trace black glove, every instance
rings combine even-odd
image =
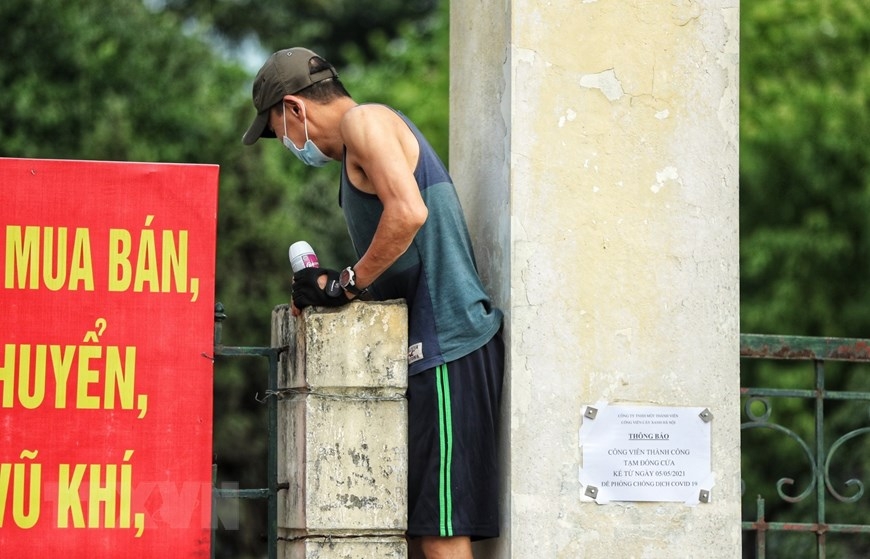
[[[304,268],[294,274],[292,289],[292,299],[294,306],[301,310],[309,306],[338,307],[350,303],[339,283],[340,272],[322,268]],[[318,278],[323,275],[327,275],[326,286],[322,290],[318,283]]]

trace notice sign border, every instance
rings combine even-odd
[[[582,423],[579,434],[582,458],[579,477],[585,496],[600,504],[616,501],[643,502],[681,502],[691,505],[710,502],[714,476],[711,469],[711,426],[713,417],[709,409],[698,407],[643,406],[618,404],[611,405],[606,403],[585,406]]]

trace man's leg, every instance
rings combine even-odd
[[[420,538],[414,538],[406,537],[406,540],[408,548],[408,559],[425,559],[421,547],[421,543]]]
[[[426,559],[473,559],[472,549],[470,539],[471,538],[462,536],[456,537],[445,537],[425,536],[421,538],[421,546]]]

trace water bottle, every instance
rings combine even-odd
[[[304,241],[298,241],[289,246],[289,257],[294,274],[304,268],[319,267],[319,261],[310,244]]]

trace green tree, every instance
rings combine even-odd
[[[289,182],[303,183],[304,175],[267,146],[243,150],[239,138],[253,115],[249,96],[251,76],[237,63],[217,54],[204,32],[184,23],[174,14],[147,10],[139,0],[96,1],[8,0],[0,4],[0,33],[4,46],[0,72],[0,155],[11,157],[200,163],[221,165],[216,297],[227,304],[229,316],[224,339],[238,345],[268,345],[270,309],[289,298],[289,267],[285,248],[292,240],[314,236],[323,222],[318,216],[327,210],[308,207],[303,215],[284,194]],[[265,409],[253,397],[267,385],[261,365],[252,363],[218,363],[215,378],[215,453],[221,479],[239,482],[242,487],[265,486]],[[245,514],[245,508],[256,508],[258,504],[242,503],[242,529],[226,538],[221,547],[230,557],[243,557],[263,547],[264,513]],[[325,246],[325,255],[337,249]]]
[[[439,151],[447,153],[447,3],[431,16],[423,17],[427,3],[347,3],[333,23],[323,2],[304,6],[321,14],[303,19],[287,5],[273,2],[240,4],[227,2],[185,3],[189,9],[163,9],[160,0],[114,0],[6,0],[0,4],[0,36],[4,55],[0,60],[0,156],[45,158],[220,164],[216,298],[227,307],[222,342],[232,345],[268,345],[271,308],[290,299],[290,273],[286,247],[300,238],[312,242],[323,264],[334,268],[352,262],[353,255],[337,205],[338,164],[315,170],[303,167],[275,139],[244,147],[239,139],[255,113],[249,96],[253,74],[237,45],[246,37],[262,55],[291,43],[312,45],[337,63],[343,79],[358,100],[390,103],[404,110],[428,133]],[[264,363],[254,359],[218,359],[215,371],[214,447],[219,481],[237,482],[242,488],[265,487],[266,408],[254,398],[268,387]],[[261,501],[242,501],[239,531],[219,531],[218,557],[261,557],[265,546],[265,508]],[[288,38],[286,22],[299,22],[300,33]],[[320,37],[322,26],[332,26],[336,40]],[[381,23],[368,28],[363,17],[380,17]],[[219,22],[240,23],[237,31],[221,26]],[[353,26],[353,35],[342,36],[341,27]],[[372,7],[368,16],[358,11]]]
[[[740,140],[741,320],[743,332],[822,336],[870,337],[870,292],[863,287],[870,268],[870,233],[866,217],[870,208],[870,58],[870,4],[862,0],[756,0],[741,3],[741,135]],[[744,519],[755,518],[755,495],[764,495],[768,521],[813,521],[816,515],[815,490],[798,503],[790,504],[776,493],[777,481],[790,477],[796,483],[783,485],[783,493],[794,498],[808,487],[812,465],[796,440],[770,431],[743,434]],[[812,390],[814,373],[810,365],[745,361],[742,368],[742,385]],[[867,435],[850,442],[832,457],[832,481],[841,493],[853,496],[855,488],[842,485],[849,479],[869,481]],[[814,407],[808,399],[789,398],[773,400],[771,420],[788,428],[813,448],[815,441]],[[827,402],[825,412],[825,448],[851,430],[867,425],[866,402]],[[870,392],[867,367],[826,364],[826,389]],[[768,557],[815,557],[813,535],[797,536],[792,533],[768,538]],[[845,506],[828,496],[828,522],[870,523],[865,500]],[[857,557],[867,548],[867,538],[829,535],[827,557]],[[743,549],[751,557],[752,545]]]
[[[742,327],[744,331],[827,336],[866,336],[870,331],[870,290],[863,289],[863,280],[870,271],[870,231],[865,224],[870,207],[870,97],[870,16],[870,4],[861,0],[762,0],[742,4],[741,49],[741,135],[740,139]]]
[[[176,0],[151,0],[152,4],[210,26],[223,41],[236,45],[250,42],[263,45],[269,52],[292,46],[308,46],[337,64],[343,64],[342,49],[347,46],[362,49],[367,59],[376,61],[382,54],[377,45],[368,41],[373,32],[391,38],[400,36],[402,27],[430,14],[438,4],[437,0]]]

